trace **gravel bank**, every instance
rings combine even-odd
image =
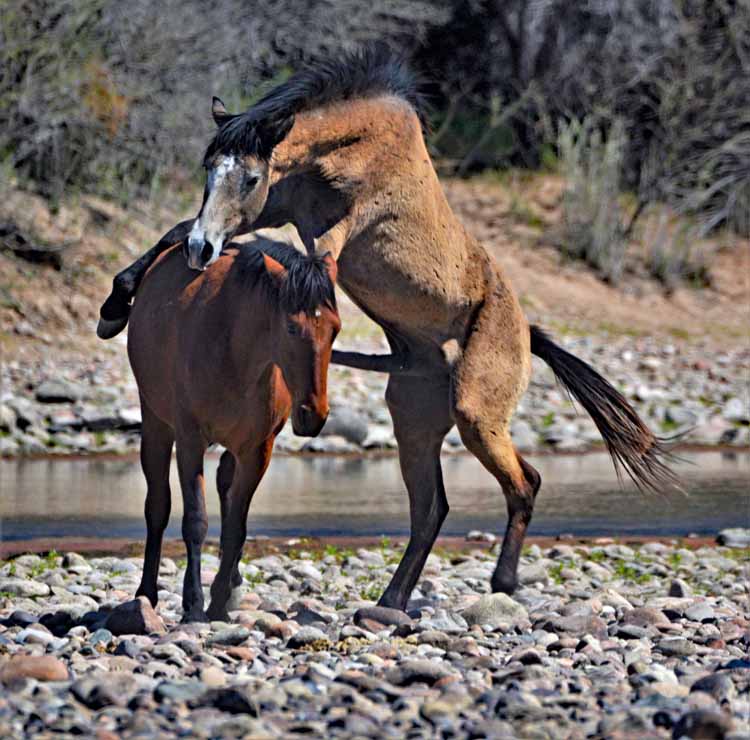
[[[354,551],[333,546],[306,553],[304,540],[294,552],[242,561],[243,585],[229,624],[180,625],[182,562],[166,558],[161,563],[158,614],[141,601],[129,602],[139,580],[141,561],[135,558],[25,555],[0,565],[0,737],[16,737],[55,732],[99,737],[286,737],[304,734],[320,737],[477,737],[572,738],[684,737],[745,738],[750,732],[750,623],[747,615],[749,550],[721,546],[690,549],[653,542],[634,548],[618,544],[530,546],[523,553],[520,588],[514,598],[486,593],[496,554],[466,546],[465,552],[432,554],[407,614],[373,607],[401,552],[388,543]],[[216,572],[217,558],[205,555],[203,581],[207,587]]]
[[[38,363],[7,361],[0,369],[0,456],[11,457],[49,454],[126,453],[138,449],[140,416],[135,385],[126,364],[124,347],[115,347],[91,360],[63,360],[51,355]],[[681,435],[681,442],[708,445],[750,446],[750,397],[748,393],[750,349],[732,349],[720,354],[695,345],[666,344],[652,339],[623,338],[615,340],[600,338],[562,341],[566,347],[598,369],[625,394],[654,431],[665,436]],[[384,399],[385,375],[333,367],[330,373],[331,414],[321,436],[313,440],[294,437],[288,424],[277,440],[277,450],[289,452],[351,453],[371,449],[393,449],[396,445]],[[587,416],[578,413],[557,385],[550,371],[536,359],[533,378],[512,425],[513,442],[523,451],[583,451],[601,444],[597,429]],[[446,437],[445,451],[458,451],[464,448],[455,429]],[[382,347],[367,341],[340,347],[365,351],[385,351]]]

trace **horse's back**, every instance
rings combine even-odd
[[[210,437],[224,444],[221,430],[231,429],[239,417],[254,417],[250,412],[271,391],[257,386],[258,369],[268,363],[271,350],[265,341],[268,292],[257,288],[262,264],[259,249],[269,241],[258,240],[253,244],[231,245],[203,273],[189,269],[179,249],[169,250],[152,266],[140,286],[131,315],[128,343],[129,356],[142,398],[161,419],[173,425],[179,415],[186,413],[212,430]]]

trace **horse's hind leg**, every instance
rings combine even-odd
[[[184,579],[183,594],[183,622],[193,622],[208,621],[204,611],[204,599],[201,584],[201,548],[207,532],[207,518],[204,488],[203,460],[207,444],[195,425],[183,422],[178,429],[177,438],[177,461],[183,500],[183,510],[182,533],[187,553],[187,566]]]
[[[226,529],[226,519],[229,508],[229,493],[231,484],[234,477],[236,467],[234,455],[228,450],[222,454],[217,471],[216,483],[220,502],[221,524],[221,532],[224,533]],[[243,582],[237,566],[232,574],[231,583],[232,587],[237,587]],[[222,556],[223,550],[223,541],[220,548],[220,557]]]
[[[211,602],[208,612],[209,619],[228,621],[227,603],[231,594],[235,573],[238,573],[238,563],[246,537],[246,528],[248,512],[252,497],[270,462],[274,438],[270,438],[256,448],[245,451],[237,457],[233,478],[226,502],[227,509],[222,518],[222,531],[221,535],[222,551],[220,566],[211,588]]]
[[[145,504],[145,514],[147,529],[147,535],[142,578],[136,596],[145,595],[154,607],[157,603],[157,582],[163,534],[169,519],[171,504],[171,495],[169,483],[169,474],[171,454],[174,442],[174,434],[173,429],[156,417],[142,400],[142,412],[141,463],[147,485],[147,492]]]
[[[448,397],[448,381],[428,380],[422,378],[390,376],[385,397],[393,420],[402,473],[409,495],[411,529],[408,545],[395,573],[379,601],[380,605],[404,610],[449,509],[444,489],[440,461],[440,452],[443,440],[452,425]]]
[[[500,554],[491,582],[493,592],[513,593],[517,585],[517,569],[523,543],[533,511],[535,498],[542,479],[535,469],[518,454],[506,432],[485,434],[480,426],[459,418],[458,425],[461,436],[466,446],[499,482],[505,495],[508,515],[508,520]]]
[[[510,293],[499,286],[498,290],[490,292],[478,316],[466,347],[454,370],[453,385],[454,416],[464,444],[499,482],[505,495],[508,513],[508,522],[499,560],[491,581],[492,590],[512,593],[517,585],[517,568],[523,542],[533,512],[534,502],[541,480],[539,474],[515,451],[509,435],[510,420],[519,398],[526,387],[530,370],[529,332],[518,305]]]

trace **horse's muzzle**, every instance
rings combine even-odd
[[[292,417],[292,427],[295,435],[306,437],[316,437],[322,429],[327,419],[328,414],[327,410],[325,415],[321,415],[311,407],[305,404],[302,404],[293,410]]]
[[[213,245],[207,240],[195,240],[189,239],[187,243],[187,260],[188,266],[192,269],[201,271],[205,270],[206,266],[212,259],[214,252]]]

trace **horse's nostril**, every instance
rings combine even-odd
[[[204,265],[210,260],[213,255],[213,246],[207,239],[201,251],[201,260]]]

